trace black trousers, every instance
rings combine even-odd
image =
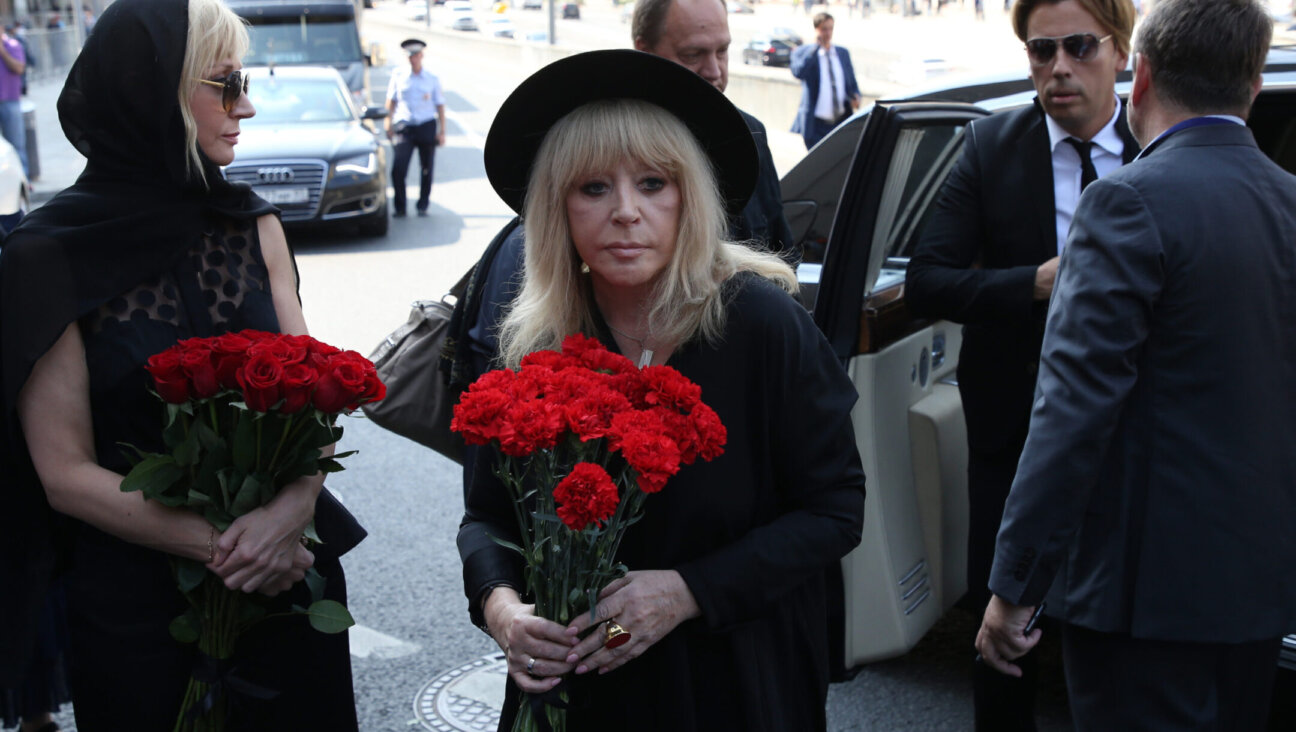
[[[394,212],[402,214],[406,211],[407,192],[405,183],[409,166],[414,150],[418,149],[420,165],[419,196],[416,206],[419,211],[426,211],[429,206],[434,157],[436,148],[437,120],[433,119],[420,125],[408,125],[397,137],[394,147],[394,157],[392,169],[392,180],[394,191]]]
[[[988,584],[998,530],[1002,519],[1005,502],[1013,481],[1025,438],[1024,433],[1019,440],[998,452],[970,451],[969,456],[968,483],[969,497],[969,527],[967,561],[968,591],[963,604],[980,617],[990,599]],[[981,732],[1032,732],[1036,729],[1034,715],[1038,684],[1037,649],[1016,661],[1024,674],[1019,678],[1005,675],[982,663],[975,663],[972,672],[976,729]]]
[[[1066,624],[1062,631],[1064,666],[1074,726],[1077,732],[1119,730],[1131,732],[1216,731],[1258,731],[1266,728],[1281,638],[1238,644],[1170,642],[1130,638],[1128,634],[1104,633]]]

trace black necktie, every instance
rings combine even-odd
[[[1081,165],[1081,192],[1091,183],[1097,180],[1098,176],[1091,158],[1091,150],[1094,145],[1092,141],[1084,142],[1072,137],[1068,137],[1065,141],[1073,146],[1076,150],[1079,156]]]

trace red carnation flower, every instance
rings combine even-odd
[[[602,466],[585,461],[575,465],[570,473],[555,487],[553,495],[557,505],[557,515],[573,531],[580,532],[593,523],[601,524],[615,513],[619,500],[618,492],[610,476]]]
[[[524,457],[540,449],[553,448],[565,427],[562,410],[556,404],[543,400],[533,399],[512,404],[503,415],[498,437],[501,451],[513,457]]]
[[[513,404],[513,400],[505,393],[497,389],[469,390],[455,406],[451,429],[462,434],[467,444],[482,445],[498,438],[503,414]]]
[[[667,366],[650,366],[643,369],[641,374],[645,387],[644,401],[650,405],[672,407],[688,411],[701,401],[701,388],[686,378],[675,369]]]

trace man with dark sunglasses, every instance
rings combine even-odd
[[[1126,127],[1122,107],[1114,91],[1116,73],[1125,68],[1135,15],[1131,0],[1017,0],[1012,10],[1014,30],[1025,45],[1024,55],[1038,95],[1033,105],[973,122],[966,132],[963,155],[944,186],[939,204],[910,262],[906,284],[906,304],[916,316],[954,320],[965,325],[958,374],[968,437],[969,527],[966,606],[979,613],[990,600],[988,581],[1003,509],[1027,435],[1046,315],[1060,253],[1084,186],[1133,159],[1139,148]],[[1021,659],[1022,677],[1005,676],[977,661],[973,672],[977,730],[1034,730],[1035,659]]]
[[[990,586],[994,593],[976,644],[988,664],[1012,674],[1014,660],[1038,643],[1040,633],[1021,633],[1022,622],[1048,592],[1050,613],[1056,609],[1075,730],[1264,730],[1283,636],[1296,628],[1296,549],[1290,522],[1296,514],[1296,417],[1291,385],[1296,381],[1296,286],[1292,233],[1296,228],[1296,179],[1262,153],[1245,121],[1259,92],[1274,22],[1259,0],[1158,0],[1138,30],[1128,116],[1130,128],[1144,147],[1137,160],[1091,186],[1081,200],[1062,260],[1041,354],[1038,389],[1026,444],[999,530]]]

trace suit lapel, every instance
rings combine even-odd
[[[1021,139],[1022,148],[1020,152],[1031,203],[1039,230],[1040,255],[1045,255],[1038,261],[1042,262],[1057,255],[1056,210],[1051,151],[1049,145],[1049,138],[1043,110],[1036,101],[1029,125]]]

